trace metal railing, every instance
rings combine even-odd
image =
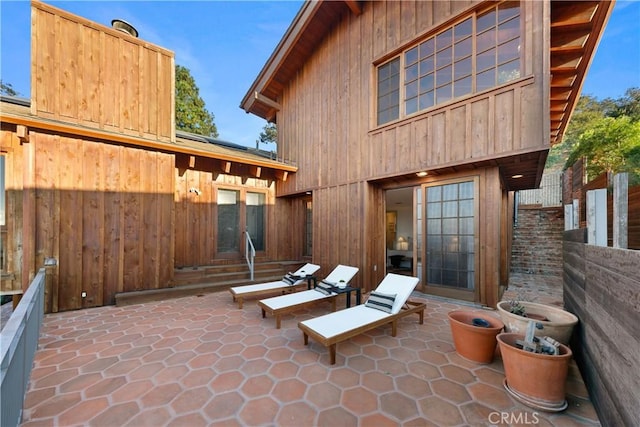
[[[256,251],[249,233],[248,231],[245,231],[245,258],[247,262],[250,272],[250,280],[253,281],[254,279],[254,268]]]
[[[17,426],[21,423],[23,405],[37,346],[44,313],[44,293],[46,278],[46,268],[41,268],[31,283],[0,334],[0,358],[1,363],[0,380],[0,426]]]

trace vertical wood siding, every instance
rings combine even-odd
[[[384,126],[375,125],[376,64],[394,55],[410,44],[479,6],[481,2],[469,0],[446,2],[364,2],[361,16],[346,12],[285,89],[281,100],[282,110],[278,113],[279,153],[286,159],[296,159],[299,171],[284,183],[278,185],[278,195],[296,195],[313,189],[314,229],[314,261],[330,268],[336,264],[352,262],[362,269],[354,282],[368,289],[375,287],[384,274],[384,191],[370,182],[423,170],[462,165],[515,154],[549,149],[546,111],[548,104],[548,80],[544,76],[547,33],[544,29],[548,11],[544,2],[521,2],[523,58],[521,78],[491,90],[447,103]],[[508,220],[506,209],[510,202],[504,193],[498,168],[492,167],[480,172],[480,281],[482,302],[495,303],[498,298],[498,284],[504,282],[509,273],[499,266],[501,260],[507,259],[508,234],[500,219]]]
[[[175,138],[175,123],[172,113],[175,100],[174,87],[174,54],[169,51],[123,33],[100,25],[36,1],[32,5],[32,76],[32,113],[44,117],[130,135],[172,142]]]
[[[172,155],[146,151],[68,137],[31,132],[28,145],[35,150],[35,166],[34,177],[36,225],[35,233],[35,258],[28,261],[35,266],[42,265],[46,256],[58,259],[57,274],[52,288],[46,290],[47,311],[58,311],[113,304],[117,292],[167,287],[173,275],[173,184],[174,161]],[[87,293],[86,299],[80,296],[83,291]]]

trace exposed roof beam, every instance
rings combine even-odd
[[[362,13],[362,9],[359,1],[349,0],[345,0],[346,4],[354,15],[358,16]]]

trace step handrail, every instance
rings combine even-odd
[[[254,279],[254,268],[256,251],[249,233],[247,229],[245,232],[245,258],[247,262],[250,272],[250,280],[253,281]]]

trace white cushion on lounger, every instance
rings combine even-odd
[[[408,299],[418,283],[419,279],[415,277],[400,275],[389,273],[378,286],[374,291],[387,294],[396,294],[395,302],[392,309],[391,314],[395,314],[399,313],[405,303]]]
[[[265,291],[286,286],[292,286],[282,280],[275,281],[257,284],[237,286],[238,287],[232,287],[233,292],[237,294],[244,293],[249,293],[259,291]],[[312,275],[321,267],[314,264],[306,264],[292,274],[297,276]],[[302,278],[293,284],[297,285],[307,280],[306,278]]]
[[[391,314],[375,309],[370,308],[363,305],[359,305],[348,309],[338,311],[318,317],[300,322],[326,338],[334,336],[349,330],[352,330],[383,318],[392,316]]]
[[[324,299],[329,296],[312,289],[300,292],[297,292],[261,300],[262,303],[274,310],[311,301]],[[333,293],[330,295],[337,295]]]

